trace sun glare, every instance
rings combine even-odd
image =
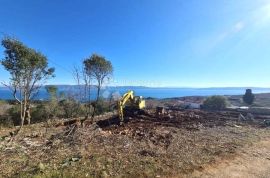
[[[266,4],[261,7],[255,11],[254,16],[252,19],[253,23],[256,27],[261,28],[269,25],[270,23],[270,3]]]
[[[264,16],[263,19],[268,20],[270,19],[270,3],[266,5],[262,8],[262,12]]]

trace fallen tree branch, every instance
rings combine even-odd
[[[70,130],[66,137],[67,137],[73,132],[76,127],[76,125],[74,125]]]
[[[80,118],[82,119],[76,118],[78,119],[67,120],[69,121],[63,121],[58,123],[53,126],[57,127],[62,126],[66,126],[74,124],[81,125],[81,123],[85,121],[87,119],[83,118]]]

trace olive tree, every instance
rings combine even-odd
[[[246,92],[244,96],[243,94],[243,100],[246,104],[250,105],[253,104],[255,98],[254,94],[253,94],[251,89],[246,89]]]
[[[14,99],[20,104],[20,108],[21,128],[23,125],[26,118],[27,121],[30,125],[31,115],[30,108],[31,100],[37,93],[41,86],[41,84],[51,77],[53,78],[54,68],[48,68],[48,61],[46,57],[41,53],[33,49],[28,47],[21,42],[15,39],[7,37],[2,40],[2,45],[4,48],[4,57],[1,61],[1,63],[4,67],[10,74],[10,80],[9,84],[4,84],[11,89]]]
[[[106,58],[97,54],[94,54],[88,58],[84,60],[84,68],[85,70],[87,75],[96,83],[97,88],[97,92],[96,105],[99,101],[100,97],[100,91],[106,79],[108,79],[112,76],[113,70],[113,69],[112,65],[110,61],[106,60]],[[96,107],[94,107],[94,110],[93,115],[94,117]]]

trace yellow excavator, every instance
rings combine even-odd
[[[124,120],[124,108],[127,108],[133,111],[137,111],[142,109],[145,108],[145,100],[143,100],[142,96],[134,96],[134,92],[132,91],[128,91],[128,92],[124,94],[122,98],[119,100],[118,107],[119,117],[121,122],[125,121]]]

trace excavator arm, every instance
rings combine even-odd
[[[119,119],[120,117],[121,123],[124,119],[124,112],[123,114],[124,107],[127,101],[135,99],[134,98],[134,92],[132,91],[128,91],[128,92],[124,94],[122,98],[120,100],[118,104],[118,108],[119,106],[118,110],[119,114]]]
[[[122,98],[119,100],[118,107],[119,117],[121,122],[125,121],[124,120],[124,109],[127,102],[129,102],[128,104],[130,109],[134,110],[132,111],[137,111],[142,109],[145,108],[145,100],[142,99],[142,96],[134,96],[134,92],[132,91],[128,91],[128,92],[124,94]]]

